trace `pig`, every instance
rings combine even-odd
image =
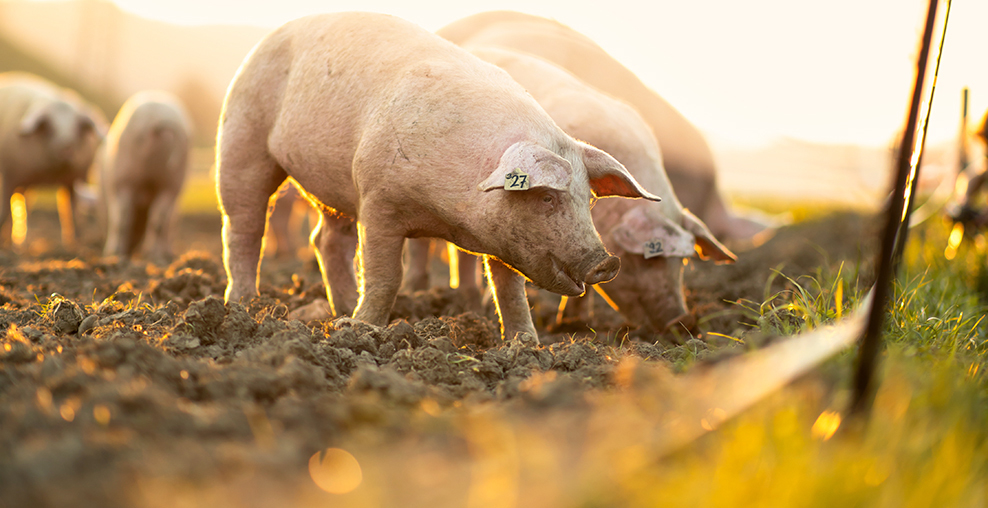
[[[107,219],[107,234],[103,254],[124,259],[134,256],[143,241],[149,259],[159,262],[168,262],[173,258],[169,235],[176,203],[183,187],[188,165],[191,136],[191,122],[180,100],[172,94],[162,91],[141,91],[129,98],[123,105],[112,123],[106,139],[105,152],[100,174],[100,186]]]
[[[368,13],[338,13],[309,16],[287,23],[263,39],[246,58],[229,87],[220,120],[217,156],[217,187],[223,219],[224,264],[228,277],[227,302],[257,296],[258,270],[269,197],[290,176],[321,216],[312,240],[327,289],[326,317],[352,313],[352,319],[380,326],[386,325],[402,279],[402,249],[406,237],[439,237],[484,257],[504,339],[538,340],[525,294],[525,278],[550,291],[573,296],[584,294],[586,286],[614,278],[621,261],[607,252],[593,226],[589,206],[595,196],[620,196],[661,200],[644,189],[610,154],[567,136],[529,95],[503,71],[412,23],[387,15]],[[355,304],[347,294],[360,294]]]
[[[476,14],[454,22],[438,30],[437,34],[459,45],[496,45],[539,56],[565,69],[591,86],[636,108],[649,126],[662,150],[663,165],[680,202],[706,224],[714,235],[723,240],[736,240],[742,245],[753,237],[767,228],[759,221],[732,214],[725,203],[717,184],[717,170],[711,150],[700,131],[660,96],[644,84],[631,72],[590,39],[576,31],[556,21],[532,15],[508,11],[495,11]]]
[[[105,130],[105,122],[100,112],[84,101],[73,91],[61,88],[37,76],[20,72],[0,73],[0,176],[2,180],[2,192],[0,196],[0,227],[5,229],[11,218],[11,197],[31,187],[53,185],[58,187],[57,198],[62,241],[67,246],[74,245],[76,237],[75,224],[73,215],[77,197],[76,188],[83,187]],[[13,230],[26,231],[26,223]]]
[[[467,49],[480,58],[505,70],[532,95],[560,127],[571,136],[586,141],[614,156],[647,191],[663,198],[661,202],[638,200],[600,199],[592,210],[592,218],[606,248],[621,258],[622,268],[617,277],[601,287],[629,322],[651,331],[664,332],[672,326],[694,332],[696,319],[687,309],[682,289],[683,283],[684,260],[695,256],[720,262],[734,262],[736,256],[712,234],[704,223],[680,204],[663,167],[663,157],[647,123],[633,108],[594,89],[559,67],[545,60],[520,52],[497,47],[467,45]],[[472,297],[479,294],[468,272],[471,268],[470,260],[462,260],[461,284]]]

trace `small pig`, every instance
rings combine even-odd
[[[100,181],[101,194],[107,215],[107,235],[103,254],[127,258],[133,256],[144,240],[149,259],[167,263],[172,257],[169,235],[175,206],[183,186],[187,169],[191,135],[191,124],[180,100],[172,94],[161,91],[142,91],[129,98],[121,108],[111,126],[107,137]]]
[[[636,76],[587,37],[556,21],[527,14],[508,11],[497,11],[477,14],[454,22],[438,30],[437,34],[459,45],[494,45],[525,52],[545,59],[565,69],[593,87],[636,108],[651,128],[658,143],[662,148],[663,164],[680,202],[704,221],[718,238],[732,240],[746,240],[765,229],[765,225],[753,220],[733,215],[729,212],[718,188],[716,166],[710,149],[701,133],[665,100],[639,80]]]
[[[105,125],[102,115],[73,92],[59,87],[37,76],[19,72],[0,73],[0,176],[2,180],[2,192],[0,196],[0,227],[5,228],[11,217],[11,196],[31,187],[54,185],[58,187],[58,208],[63,244],[74,245],[76,235],[73,215],[77,196],[75,190],[85,181],[98,149]],[[26,224],[21,224],[16,230],[26,231]]]
[[[257,296],[258,268],[269,197],[290,176],[307,199],[322,210],[320,222],[312,236],[327,289],[328,307],[323,313],[344,314],[353,309],[353,318],[375,325],[386,325],[402,279],[402,249],[406,237],[443,237],[467,251],[484,254],[504,337],[510,339],[524,333],[537,340],[524,289],[525,277],[547,290],[572,296],[583,294],[587,285],[611,280],[621,263],[607,252],[593,227],[589,206],[595,195],[658,198],[644,190],[619,162],[604,152],[567,136],[529,95],[503,71],[411,23],[386,15],[367,13],[342,13],[309,16],[287,23],[261,41],[242,64],[225,99],[218,137],[217,186],[223,217],[224,262],[228,276],[227,301]],[[353,303],[353,249],[353,237],[359,238],[356,262],[360,299]]]
[[[695,319],[687,309],[682,291],[684,259],[697,255],[722,262],[735,260],[735,256],[715,238],[704,224],[679,203],[664,170],[661,153],[648,125],[633,108],[592,88],[564,70],[545,60],[520,52],[496,47],[467,47],[473,54],[504,69],[536,99],[563,130],[574,137],[593,144],[611,154],[622,163],[642,186],[664,199],[660,203],[638,200],[600,199],[592,210],[592,217],[607,249],[621,257],[622,269],[617,277],[602,287],[629,322],[660,332],[672,326],[694,329]],[[468,287],[473,279],[467,276],[461,283]],[[466,270],[471,265],[461,262]],[[469,290],[474,296],[480,291]]]

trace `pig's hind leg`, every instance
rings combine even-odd
[[[421,238],[409,238],[406,242],[406,248],[408,256],[408,263],[405,271],[404,282],[409,291],[417,291],[429,289],[430,272],[429,267],[430,261],[429,254],[432,243],[432,239],[427,237]]]
[[[133,243],[132,238],[136,226],[135,215],[135,194],[132,188],[124,187],[123,188],[108,190],[113,194],[107,196],[107,236],[103,252],[104,256],[118,256],[122,259],[130,254],[130,247]]]
[[[6,246],[12,244],[11,234],[14,229],[11,207],[11,200],[15,191],[14,187],[8,182],[9,178],[5,176],[0,184],[0,236],[0,245]]]
[[[263,144],[247,140],[239,143],[233,140],[222,139],[217,176],[217,190],[223,217],[223,259],[228,281],[225,296],[226,301],[237,301],[258,295],[258,276],[269,198],[287,177],[286,172],[267,154]]]
[[[330,310],[334,317],[351,315],[357,305],[358,293],[354,271],[354,256],[357,245],[357,226],[352,219],[324,209],[321,214],[319,223],[310,236],[310,242],[315,248],[316,256],[326,289]]]
[[[170,189],[157,195],[150,207],[146,230],[149,258],[156,262],[164,264],[171,261],[173,256],[170,241],[170,230],[172,223],[174,209],[178,196],[178,191]]]

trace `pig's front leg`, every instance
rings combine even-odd
[[[360,297],[353,315],[354,318],[378,326],[386,326],[402,281],[402,251],[405,239],[404,235],[391,231],[386,227],[378,227],[372,222],[357,224],[359,242],[357,251],[358,261],[358,282]]]
[[[309,239],[313,244],[330,305],[329,312],[335,317],[351,315],[357,305],[358,293],[354,271],[354,255],[357,245],[356,223],[351,219],[331,212],[323,212],[319,223]]]
[[[538,343],[538,337],[533,323],[525,289],[525,281],[524,277],[505,265],[500,261],[489,256],[484,256],[485,263],[494,295],[494,299],[501,323],[502,339],[507,340],[513,340],[519,334],[530,334],[530,339]]]
[[[473,254],[458,250],[456,254],[458,261],[458,272],[460,288],[461,293],[466,302],[466,308],[473,311],[480,311],[482,308],[482,296],[481,285],[478,279],[478,256]]]

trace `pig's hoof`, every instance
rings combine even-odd
[[[376,331],[380,331],[382,328],[360,320],[348,317],[341,317],[336,319],[332,323],[333,327],[338,330],[346,328],[351,329],[359,335]]]
[[[506,342],[515,341],[525,346],[536,346],[540,344],[539,339],[537,335],[530,332],[515,332],[511,338]]]
[[[288,319],[306,322],[329,319],[333,317],[330,308],[328,301],[320,299],[296,309],[289,313]]]

